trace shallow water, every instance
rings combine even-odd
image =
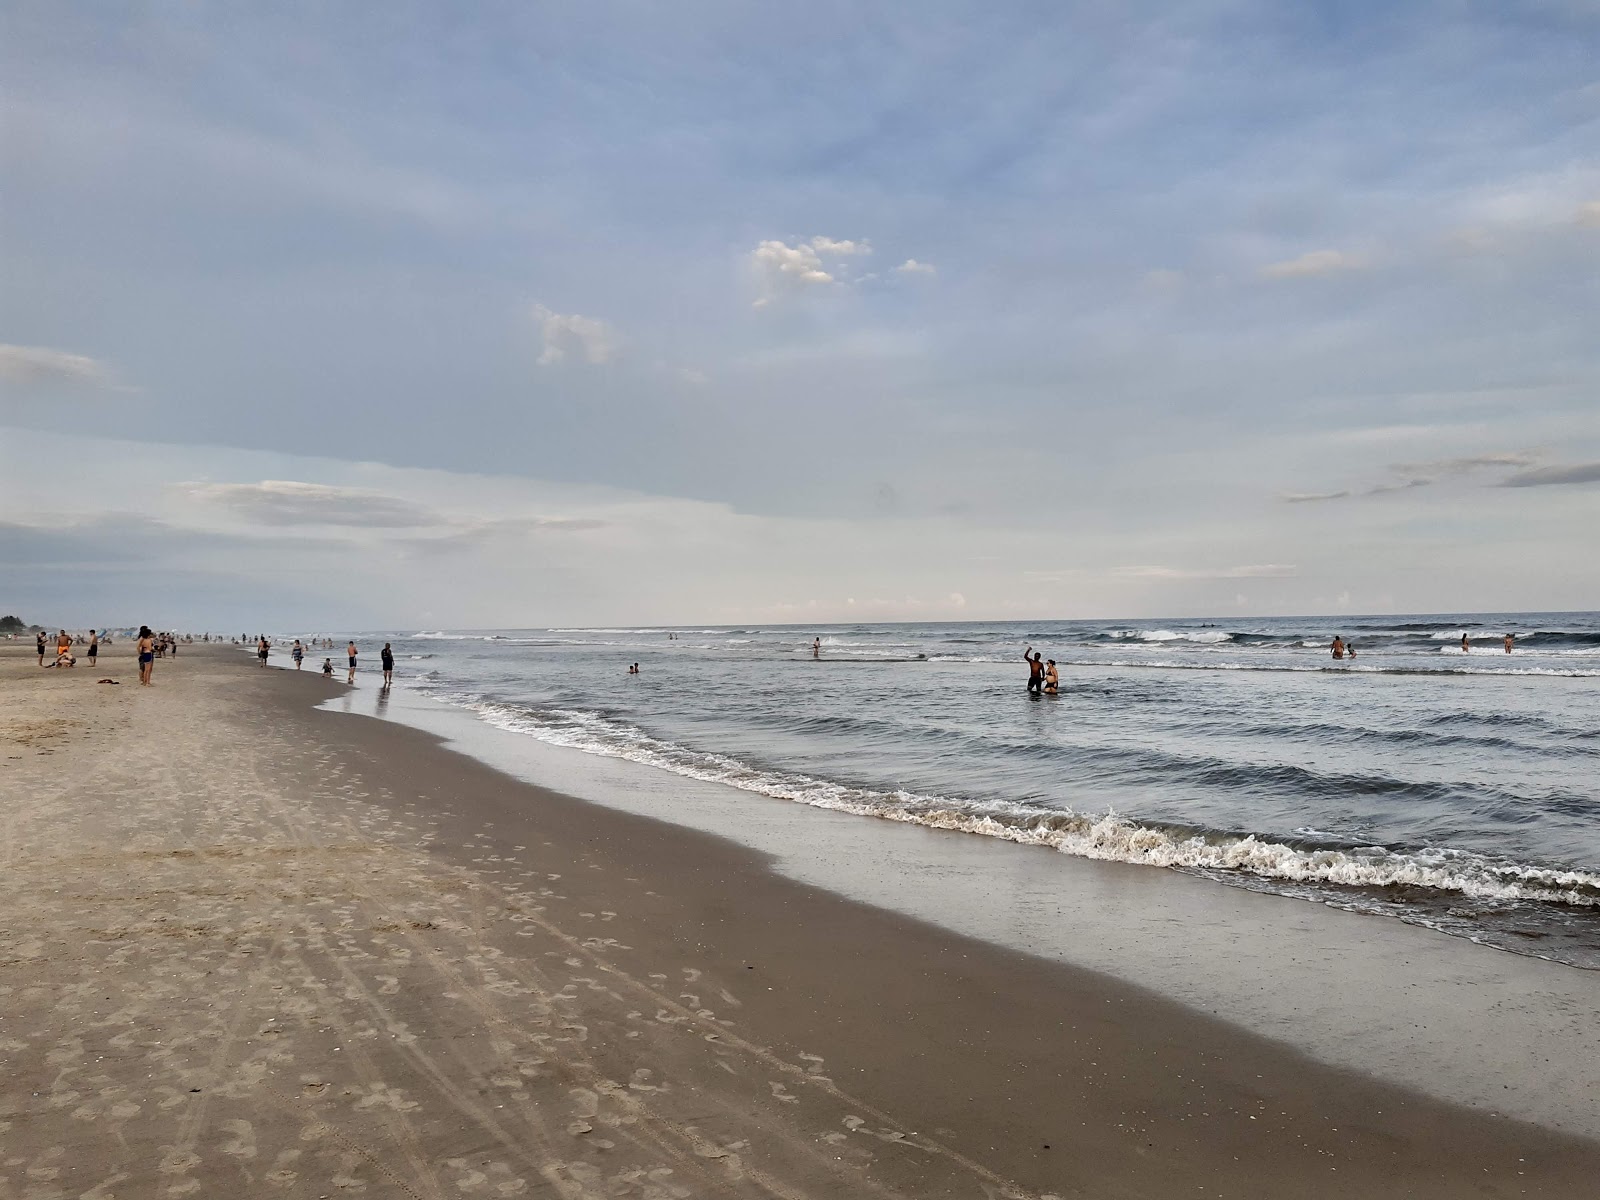
[[[670,629],[427,631],[359,635],[367,662],[382,639],[394,643],[400,682],[519,734],[812,805],[1057,848],[1066,854],[1150,864],[1392,916],[1578,966],[1600,968],[1600,614],[1521,614],[1494,616],[1296,618],[1244,621],[1089,622]],[[1030,698],[1020,652],[1031,643],[1061,664],[1062,695]],[[1335,663],[1326,647],[1336,633],[1356,643],[1358,658]],[[1501,649],[1505,631],[1518,634],[1514,654]]]

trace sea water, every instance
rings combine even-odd
[[[1065,855],[1124,861],[1389,916],[1584,968],[1600,969],[1600,613],[1201,620],[370,632],[357,635],[366,663],[385,640],[398,657],[397,682],[510,732],[796,803],[1051,848]],[[1060,695],[1030,696],[1022,651],[1029,644],[1059,664]],[[1332,660],[1328,646],[1337,634],[1357,648],[1355,659]]]

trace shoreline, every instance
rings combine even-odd
[[[650,766],[561,747],[499,728],[464,708],[410,693],[402,686],[380,703],[374,688],[339,689],[321,705],[325,711],[401,723],[443,739],[448,747],[504,773],[621,812],[675,824],[766,854],[776,872],[833,893],[1004,948],[1096,972],[1210,1014],[1326,1063],[1450,1101],[1505,1114],[1600,1141],[1600,1032],[1586,1016],[1600,1007],[1600,972],[1504,950],[1420,925],[1160,868],[1064,855],[1052,849],[833,811],[669,773]]]
[[[345,688],[256,669],[238,651],[188,648],[158,665],[155,689],[97,687],[87,672],[38,672],[30,656],[0,655],[8,790],[32,801],[8,816],[3,896],[0,996],[8,1027],[1,1181],[56,1179],[66,1191],[136,1196],[269,1185],[293,1196],[326,1194],[349,1178],[386,1194],[1035,1196],[1576,1195],[1600,1168],[1600,1143],[1433,1099],[1334,1067],[1117,978],[950,931],[786,876],[772,854],[522,782],[399,722],[353,721],[312,707]],[[94,672],[132,680],[132,664],[119,658]]]

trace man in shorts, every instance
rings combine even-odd
[[[92,667],[96,665],[99,645],[99,638],[96,630],[91,629],[89,642],[87,650],[87,655],[89,663]]]
[[[348,643],[347,647],[348,663],[348,675],[347,682],[353,684],[357,665],[357,647],[352,638]]]
[[[394,668],[394,658],[390,644],[386,642],[381,652],[381,660],[383,676],[383,687],[387,689],[392,685],[392,676]]]

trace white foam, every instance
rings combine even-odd
[[[979,801],[861,788],[810,776],[767,771],[725,755],[689,750],[588,711],[566,709],[542,716],[514,706],[471,699],[465,705],[494,726],[602,756],[627,759],[687,777],[836,811],[1045,847],[1083,858],[1161,867],[1240,872],[1274,880],[1375,888],[1406,885],[1488,900],[1534,900],[1600,908],[1600,874],[1503,862],[1470,852],[1439,847],[1403,853],[1378,846],[1349,849],[1303,849],[1254,835],[1204,835],[1144,825],[1112,812],[1085,815],[1068,810],[1042,810],[1004,801]]]

